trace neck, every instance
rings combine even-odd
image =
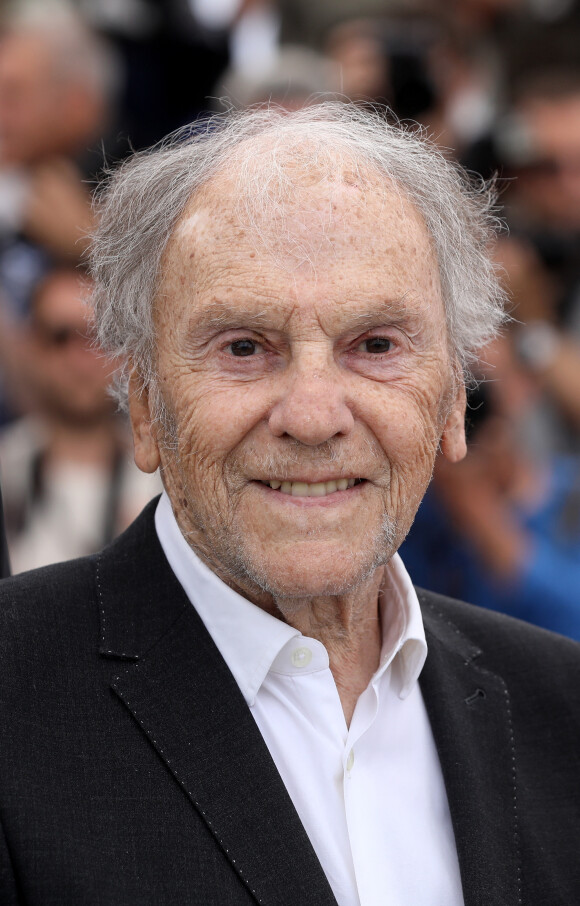
[[[265,606],[263,601],[254,602],[308,637],[318,639],[325,647],[329,655],[330,666],[338,691],[347,725],[349,725],[359,696],[366,688],[379,663],[382,639],[379,605],[379,595],[384,575],[384,566],[375,571],[371,577],[355,589],[343,595],[300,598],[276,598]]]
[[[284,601],[277,601],[276,605],[282,617],[291,625],[307,636],[315,638],[324,644],[329,654],[330,666],[338,691],[346,721],[349,727],[358,698],[366,688],[379,663],[382,637],[378,599],[384,571],[381,567],[364,586],[344,596],[293,601],[289,609]]]

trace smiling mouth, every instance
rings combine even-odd
[[[271,480],[260,482],[263,484],[284,494],[296,497],[324,497],[338,491],[344,491],[362,483],[366,479],[354,478],[342,478],[324,482],[310,483],[295,481],[287,481]]]

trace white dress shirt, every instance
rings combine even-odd
[[[418,682],[427,652],[420,607],[412,584],[398,554],[391,559],[380,601],[383,635],[380,665],[357,702],[351,724],[347,727],[325,647],[252,604],[223,583],[192,551],[180,531],[165,493],[156,510],[156,531],[170,565],[228,665],[254,717],[340,906],[462,906],[463,900],[455,843],[441,770]]]

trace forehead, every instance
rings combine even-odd
[[[36,293],[32,303],[34,316],[66,317],[88,320],[89,314],[84,298],[86,287],[78,276],[73,273],[63,271],[54,273],[47,277]]]
[[[440,296],[438,269],[432,242],[420,213],[400,188],[382,177],[367,174],[363,178],[348,171],[305,180],[303,172],[280,193],[262,194],[255,203],[248,193],[241,193],[236,175],[215,180],[189,203],[170,240],[162,264],[161,298],[168,292],[190,299],[193,292],[198,304],[216,294],[229,295],[250,291],[274,293],[280,306],[286,287],[316,288],[322,298],[327,286],[336,300],[339,283],[347,296],[363,301],[366,293],[376,295],[383,290],[388,297],[412,295],[427,297]]]
[[[46,42],[37,34],[17,34],[6,36],[0,45],[0,74],[5,78],[9,77],[32,83],[37,81],[41,74],[44,78],[53,69],[53,57]]]
[[[539,149],[545,153],[554,153],[565,152],[569,149],[580,150],[580,92],[556,99],[542,98],[531,100],[523,109],[532,132],[534,140]]]

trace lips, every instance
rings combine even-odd
[[[323,482],[310,483],[299,481],[268,480],[261,482],[273,489],[285,494],[296,497],[324,497],[338,491],[344,491],[356,485],[361,483],[364,479],[346,478],[342,478]]]

